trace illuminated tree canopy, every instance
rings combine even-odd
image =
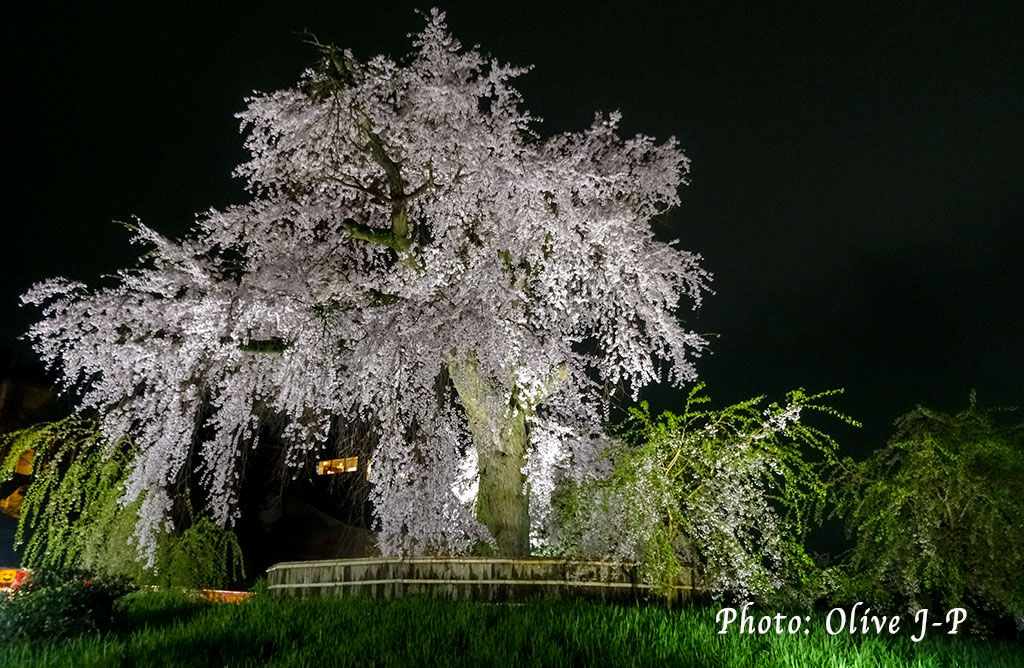
[[[244,453],[258,444],[264,420],[282,421],[287,464],[296,468],[321,454],[333,417],[368,421],[378,433],[371,478],[382,553],[463,553],[482,540],[502,554],[525,554],[544,534],[552,492],[562,479],[582,480],[600,471],[607,386],[622,388],[634,398],[642,386],[664,379],[679,386],[696,378],[691,359],[706,343],[678,321],[679,306],[698,304],[710,278],[692,254],[655,239],[651,219],[676,204],[688,162],[673,140],[617,136],[618,115],[598,116],[588,130],[543,138],[511,83],[524,71],[462,47],[447,31],[443,14],[433,11],[402,62],[379,56],[361,63],[350,52],[318,44],[323,59],[292,88],[252,97],[241,117],[251,158],[236,169],[251,196],[247,203],[203,214],[191,236],[177,242],[139,223],[135,240],[152,248],[137,268],[120,272],[112,285],[97,289],[58,278],[37,285],[22,299],[42,307],[44,316],[28,333],[41,357],[80,392],[80,408],[98,410],[107,439],[129,435],[139,448],[126,488],[126,501],[141,497],[138,530],[142,550],[152,552],[154,533],[168,518],[175,481],[195,464],[217,520],[228,525],[238,516],[238,491]]]

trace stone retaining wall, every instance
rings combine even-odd
[[[504,602],[535,598],[592,598],[612,600],[637,600],[651,598],[650,587],[639,581],[635,566],[629,564],[542,558],[511,559],[456,557],[424,557],[420,558],[371,558],[278,563],[268,569],[268,585],[272,595],[305,597],[342,596],[388,598],[415,595],[432,595],[454,599]],[[685,569],[669,598],[673,601],[691,597],[694,589],[692,569]]]

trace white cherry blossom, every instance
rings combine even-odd
[[[96,289],[57,279],[38,284],[22,299],[42,307],[44,317],[28,332],[40,356],[80,393],[79,408],[98,410],[107,437],[132,436],[141,448],[127,487],[126,501],[144,494],[138,532],[143,550],[152,555],[154,530],[166,522],[176,483],[196,468],[217,521],[236,520],[242,459],[274,418],[289,466],[299,467],[323,453],[333,417],[368,421],[377,431],[372,470],[373,498],[383,553],[464,552],[478,541],[496,542],[474,508],[476,483],[465,464],[505,453],[517,461],[527,483],[514,482],[518,495],[528,494],[534,532],[542,531],[551,492],[561,479],[592,476],[601,468],[603,387],[617,386],[633,397],[644,385],[664,380],[680,385],[696,378],[692,360],[706,342],[681,324],[676,312],[681,305],[698,305],[710,279],[696,256],[655,238],[650,219],[674,205],[689,164],[674,140],[618,137],[619,114],[598,115],[587,130],[544,138],[511,82],[524,71],[459,45],[435,10],[404,61],[378,57],[360,63],[348,52],[322,45],[322,64],[305,72],[294,88],[252,96],[240,116],[251,158],[236,169],[252,198],[245,204],[205,213],[192,234],[179,242],[138,223],[136,241],[151,249],[137,268],[120,272],[112,285]]]

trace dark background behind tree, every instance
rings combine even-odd
[[[793,387],[848,389],[839,406],[866,426],[835,435],[849,453],[859,454],[884,442],[895,418],[918,403],[954,411],[974,387],[985,405],[1022,402],[1024,321],[1024,53],[1021,14],[1014,4],[906,9],[887,3],[855,8],[624,2],[494,3],[443,2],[453,34],[513,64],[537,66],[518,83],[529,109],[545,119],[544,133],[586,127],[594,109],[623,111],[623,131],[677,137],[693,163],[692,184],[682,192],[683,207],[664,218],[663,235],[705,255],[717,291],[697,313],[682,313],[691,328],[718,336],[698,368],[716,402],[732,402],[763,391],[777,397]],[[108,221],[135,215],[164,234],[183,235],[199,210],[243,200],[241,186],[229,173],[244,157],[235,117],[248,93],[288,86],[317,55],[302,39],[304,29],[364,56],[407,52],[406,35],[423,24],[412,8],[429,9],[429,3],[305,2],[194,3],[12,4],[4,8],[4,235],[0,245],[0,345],[12,348],[14,365],[30,363],[34,355],[16,338],[38,314],[16,306],[17,297],[33,282],[59,274],[96,284],[98,276],[131,265],[137,256],[125,230]],[[654,393],[654,403],[672,407],[680,396]]]

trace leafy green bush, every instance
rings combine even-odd
[[[126,477],[133,453],[129,443],[106,444],[94,421],[75,415],[58,421],[37,425],[5,435],[0,442],[0,451],[5,453],[0,475],[9,478],[19,457],[33,449],[32,481],[27,490],[21,510],[15,541],[20,542],[27,538],[23,561],[34,568],[62,569],[82,566],[82,554],[104,541],[108,532],[117,529],[118,520],[125,515],[118,504],[122,491],[121,483]]]
[[[691,392],[683,414],[664,413],[652,418],[646,403],[633,410],[618,430],[619,444],[610,454],[615,466],[609,477],[569,488],[557,498],[558,550],[569,555],[638,560],[643,578],[663,592],[687,563],[699,566],[704,587],[716,595],[728,593],[776,603],[808,604],[822,589],[821,574],[805,551],[803,541],[813,512],[820,507],[828,491],[821,469],[834,462],[835,443],[829,436],[801,421],[801,411],[822,411],[855,425],[851,420],[816,402],[837,392],[808,396],[801,390],[789,393],[785,406],[774,403],[762,409],[760,397],[718,410],[698,410],[698,406],[708,401],[699,385]],[[808,460],[809,451],[817,453],[817,463]]]
[[[269,584],[267,578],[264,576],[259,578],[250,586],[249,590],[258,597],[269,597],[270,593]]]
[[[842,480],[843,495],[839,507],[856,542],[845,567],[845,599],[870,601],[885,607],[967,607],[970,620],[1016,616],[1019,625],[1024,618],[1024,439],[1024,425],[1000,426],[998,413],[977,408],[973,394],[968,410],[952,416],[919,407],[897,420],[896,432],[887,445],[859,465],[847,460],[848,473]]]
[[[244,575],[243,556],[234,533],[229,529],[219,526],[203,514],[194,518],[186,529],[173,533],[164,532],[158,536],[156,569],[150,573],[154,583],[195,588],[223,588],[242,579]]]
[[[22,506],[16,541],[26,540],[23,563],[30,568],[45,570],[79,568],[93,573],[129,577],[134,583],[220,588],[244,578],[241,549],[232,530],[217,525],[203,514],[193,513],[187,501],[180,504],[176,523],[179,528],[158,534],[154,568],[146,568],[140,560],[134,537],[140,498],[128,505],[121,504],[125,484],[134,460],[135,448],[126,438],[113,444],[103,437],[95,420],[76,414],[64,419],[20,430],[0,438],[0,451],[3,455],[0,477],[10,476],[19,457],[28,450],[35,450],[31,481]],[[182,499],[189,497],[186,487]]]
[[[115,614],[115,602],[133,589],[126,579],[106,576],[97,577],[76,569],[59,568],[34,571],[28,585],[16,591],[9,597],[0,597],[0,637],[9,638],[23,637],[33,641],[57,639],[91,631],[103,633],[111,629]]]

